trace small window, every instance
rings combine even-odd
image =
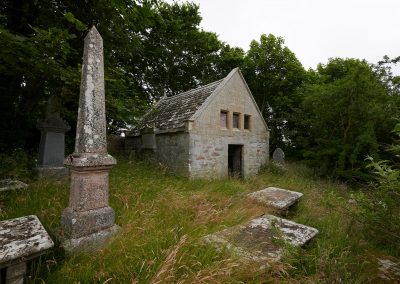
[[[244,129],[249,130],[250,130],[250,115],[244,115]]]
[[[232,126],[233,128],[237,128],[238,130],[239,126],[239,122],[240,114],[238,113],[233,113],[233,117]]]
[[[220,116],[220,126],[226,128],[228,128],[228,112],[226,111],[222,111],[221,109]]]

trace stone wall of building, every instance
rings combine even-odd
[[[139,157],[153,162],[160,163],[175,172],[186,175],[188,174],[189,164],[189,134],[184,132],[174,132],[172,133],[159,134],[155,135],[155,142],[154,149],[146,149],[142,147],[142,136],[132,137],[126,137],[125,144],[125,151],[130,154],[130,158]]]
[[[121,154],[125,152],[125,137],[123,137],[119,135],[108,135],[107,138],[107,148],[109,153],[114,154]]]
[[[221,91],[208,105],[204,105],[203,110],[199,112],[199,116],[193,121],[189,123],[190,135],[190,177],[194,178],[198,177],[213,178],[226,177],[228,174],[228,144],[243,145],[242,162],[242,172],[245,178],[257,173],[262,165],[268,161],[269,155],[269,132],[262,117],[257,109],[247,88],[239,73],[235,73],[230,79]],[[227,127],[221,126],[221,111],[227,112]],[[238,128],[234,128],[233,117],[234,113],[239,115],[239,119]],[[245,129],[244,116],[246,115],[250,116],[249,129]]]
[[[156,134],[156,146],[155,155],[158,161],[159,162],[175,172],[186,175],[188,174],[189,164],[189,134],[184,132],[179,132],[175,133]]]
[[[195,135],[191,135],[190,150],[190,167],[189,169],[191,178],[219,178],[228,176],[228,145],[230,144],[243,146],[243,161],[242,159],[243,173],[244,177],[249,177],[257,174],[261,166],[265,164],[268,159],[268,140],[254,137],[238,136],[209,136]]]
[[[133,151],[140,151],[141,147],[141,136],[126,136],[125,139],[125,152],[128,154],[132,152]]]

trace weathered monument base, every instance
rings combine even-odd
[[[117,233],[120,228],[118,225],[113,225],[113,226],[98,232],[85,236],[79,238],[63,239],[61,237],[61,245],[64,249],[66,251],[70,253],[79,252],[89,252],[94,251],[102,247],[109,241],[111,237]]]
[[[63,227],[65,235],[74,238],[78,238],[92,234],[98,232],[102,230],[106,230],[114,225],[115,217],[114,210],[110,207],[105,207],[97,209],[81,212],[75,212],[70,208],[65,209],[61,218],[61,223]]]
[[[62,230],[59,237],[65,250],[70,252],[77,251],[90,251],[100,247],[119,229],[115,224],[115,215],[114,211],[108,204],[108,188],[109,170],[116,162],[114,158],[108,154],[83,153],[70,155],[65,161],[65,165],[69,168],[71,173],[69,206],[65,208],[61,218],[61,224]]]

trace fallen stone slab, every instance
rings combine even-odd
[[[284,211],[289,207],[298,201],[303,195],[302,193],[274,187],[268,187],[268,188],[248,194],[249,198],[257,202],[272,208]]]
[[[0,223],[0,268],[5,266],[3,264],[21,259],[27,260],[28,259],[36,256],[42,253],[46,250],[54,246],[54,243],[42,225],[37,216],[33,215],[2,221]]]
[[[400,261],[386,258],[378,258],[379,271],[380,271],[379,277],[386,280],[391,281],[395,281],[396,284],[398,280],[400,283]]]
[[[23,283],[24,278],[26,271],[26,261],[36,257],[44,253],[49,249],[54,246],[54,243],[42,225],[38,218],[34,215],[22,217],[3,221],[0,222],[0,269],[6,268],[6,283]]]
[[[206,243],[213,244],[220,248],[225,248],[238,256],[247,260],[251,260],[259,262],[264,262],[279,261],[282,257],[285,243],[295,246],[302,246],[311,240],[318,234],[318,230],[298,223],[271,215],[265,215],[254,219],[244,225],[240,225],[225,229],[216,233],[208,235],[203,238]]]
[[[28,187],[28,185],[27,184],[18,180],[6,179],[2,180],[0,180],[0,192],[5,191],[23,189]]]

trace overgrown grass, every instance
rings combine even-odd
[[[376,256],[388,253],[373,246],[369,240],[363,238],[362,225],[352,213],[356,205],[350,202],[350,190],[343,184],[317,178],[307,168],[292,164],[283,169],[275,166],[266,167],[257,177],[244,180],[229,179],[212,181],[202,180],[189,180],[143,162],[130,162],[120,159],[118,165],[112,169],[110,177],[110,203],[116,212],[117,222],[121,229],[108,246],[92,255],[66,255],[58,246],[45,256],[32,262],[29,271],[29,281],[39,283],[198,283],[352,283],[372,282],[377,278]],[[204,245],[198,240],[203,236],[230,226],[239,224],[264,213],[268,210],[247,200],[246,194],[269,186],[275,186],[294,190],[304,193],[302,200],[292,209],[287,217],[297,222],[317,228],[321,233],[304,248],[289,248],[283,262],[270,265],[260,271],[259,265],[245,264],[227,252],[216,251],[213,247]],[[36,213],[54,240],[62,211],[68,205],[68,181],[45,182],[37,181],[31,183],[28,189],[23,191],[2,193],[0,197],[0,220]]]

